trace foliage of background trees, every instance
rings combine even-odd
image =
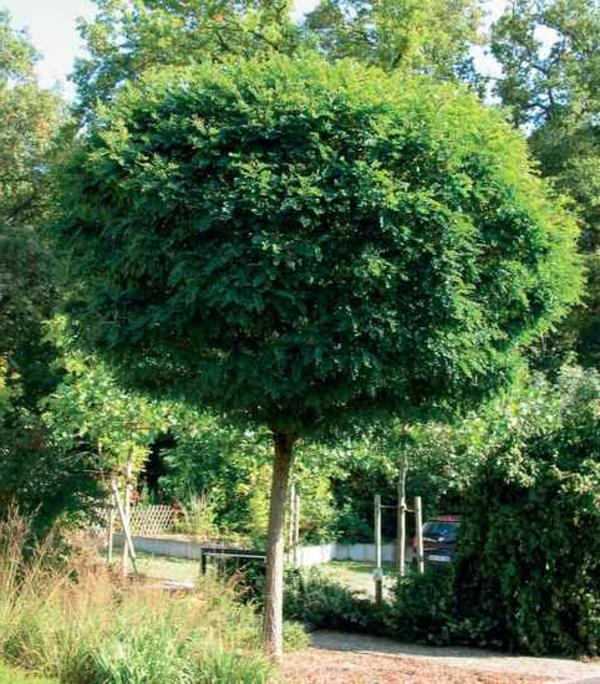
[[[49,386],[45,371],[48,351],[43,341],[42,322],[50,315],[56,296],[53,258],[40,235],[40,229],[52,202],[46,170],[60,116],[60,102],[56,95],[37,87],[33,72],[36,55],[34,49],[25,38],[13,30],[6,12],[0,12],[0,165],[0,380],[5,392],[31,407]]]
[[[597,366],[600,353],[600,302],[598,289],[600,220],[600,140],[597,120],[600,104],[600,8],[597,3],[578,0],[520,0],[511,4],[492,30],[491,51],[502,67],[502,73],[495,87],[495,91],[516,125],[522,125],[530,132],[529,140],[532,153],[539,162],[543,175],[552,179],[556,186],[571,197],[582,227],[580,246],[586,257],[588,275],[586,293],[583,303],[564,324],[558,337],[549,341],[546,350],[547,355],[563,358],[573,348],[583,364]]]
[[[79,508],[89,487],[74,486],[63,464],[57,463],[46,439],[37,404],[53,386],[57,378],[52,364],[56,350],[45,340],[44,325],[59,297],[56,261],[47,243],[41,236],[41,229],[54,202],[47,172],[54,150],[54,140],[61,118],[62,105],[56,94],[39,88],[34,77],[35,50],[24,36],[13,29],[7,12],[0,12],[0,472],[0,511],[16,498],[24,510],[35,511],[44,500],[43,513],[54,515]]]
[[[73,77],[78,93],[77,108],[80,115],[91,118],[99,102],[110,102],[123,82],[138,80],[149,69],[167,66],[184,66],[207,62],[222,61],[233,56],[259,58],[273,51],[292,52],[299,46],[300,31],[290,18],[291,3],[287,0],[244,0],[235,3],[224,0],[171,2],[163,0],[113,0],[109,2],[99,0],[96,16],[89,21],[80,20],[80,31],[89,53],[76,61]]]
[[[351,57],[386,70],[397,72],[399,78],[407,74],[427,74],[442,80],[473,80],[475,75],[470,48],[481,40],[481,26],[482,12],[479,0],[462,0],[451,2],[444,0],[385,0],[378,2],[359,0],[325,0],[306,16],[305,28],[316,41],[319,48],[332,60]]]

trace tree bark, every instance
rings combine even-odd
[[[288,481],[293,454],[294,439],[291,435],[280,433],[273,434],[275,456],[274,460],[270,501],[267,547],[267,560],[265,594],[264,631],[264,648],[269,657],[277,661],[282,658],[283,650],[283,581],[284,559],[284,523]]]

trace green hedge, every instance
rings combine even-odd
[[[484,637],[498,641],[504,646],[531,653],[599,654],[600,648],[600,377],[597,373],[572,370],[562,374],[556,389],[541,392],[537,398],[520,409],[516,427],[509,431],[504,441],[485,463],[466,496],[461,534],[461,558],[457,567],[456,589],[458,604],[464,618],[485,619],[489,624]]]
[[[398,582],[388,623],[389,631],[398,638],[438,643],[470,643],[536,654],[599,655],[600,643],[600,376],[596,371],[564,370],[554,387],[542,382],[523,400],[507,410],[504,433],[477,472],[463,500],[463,516],[457,561],[452,568],[430,568],[424,577],[414,576]]]

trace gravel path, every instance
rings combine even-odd
[[[333,632],[322,631],[313,634],[313,646],[307,650],[286,656],[283,670],[285,681],[291,684],[504,684],[573,683],[600,684],[600,662],[587,663],[573,660],[514,656],[476,649],[441,647],[431,647],[400,643],[383,638]]]

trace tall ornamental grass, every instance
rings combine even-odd
[[[68,563],[61,556],[54,536],[32,547],[29,523],[14,513],[0,525],[0,660],[24,670],[71,684],[249,684],[269,682],[273,669],[260,653],[260,632],[254,608],[236,601],[234,588],[207,578],[194,593],[172,593],[138,583],[127,586],[115,584],[105,567],[89,562],[79,553],[70,554]]]

